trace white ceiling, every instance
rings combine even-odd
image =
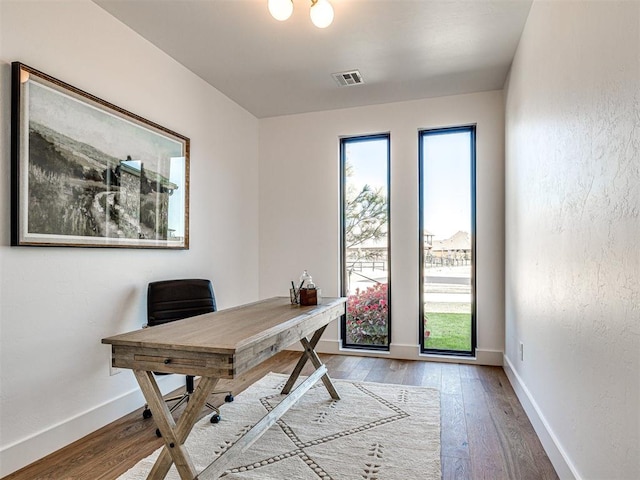
[[[93,0],[100,6],[243,107],[259,118],[498,89],[502,88],[533,0],[331,0],[335,13],[334,23],[326,29],[317,29],[309,20],[310,0],[294,0],[294,13],[288,21],[280,22],[272,18],[267,9],[267,0]],[[354,87],[339,87],[330,74],[359,68],[366,84]]]

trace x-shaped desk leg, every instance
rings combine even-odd
[[[187,405],[176,424],[165,402],[154,378],[152,372],[133,370],[159,429],[165,442],[165,446],[148,476],[148,480],[164,479],[174,462],[182,480],[191,480],[197,477],[197,473],[186,449],[184,444],[198,417],[209,395],[213,390],[219,379],[214,377],[202,377]]]
[[[323,364],[315,351],[316,346],[327,326],[326,325],[316,331],[310,341],[305,337],[300,340],[303,347],[304,351],[281,393],[284,394],[288,394],[293,387],[307,361],[310,360],[316,369],[320,368]],[[322,375],[322,380],[331,397],[335,400],[341,400],[328,374]]]

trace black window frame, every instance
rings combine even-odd
[[[347,278],[345,238],[345,200],[346,190],[345,151],[347,143],[373,141],[383,139],[387,141],[387,180],[386,184],[387,192],[387,269],[388,273],[387,286],[387,303],[388,307],[387,328],[387,345],[364,345],[347,343],[346,326],[346,314],[340,318],[340,337],[341,347],[345,349],[383,351],[389,351],[392,340],[392,329],[391,250],[391,136],[390,132],[356,136],[340,137],[340,247],[341,295],[348,297],[347,286]]]
[[[462,356],[475,357],[477,348],[476,268],[477,263],[476,246],[476,152],[476,124],[428,129],[421,129],[418,133],[418,182],[419,202],[418,206],[419,224],[419,282],[418,286],[419,302],[419,335],[420,353],[448,356]],[[427,136],[448,134],[466,132],[470,133],[470,147],[471,156],[470,160],[471,190],[471,277],[471,350],[465,351],[425,348],[424,327],[424,279],[424,186],[423,182],[424,166],[424,154],[423,139]]]

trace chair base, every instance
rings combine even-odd
[[[166,403],[176,402],[169,408],[170,413],[172,413],[183,404],[189,401],[194,392],[194,376],[186,376],[186,388],[184,393],[164,399]],[[217,407],[208,402],[204,405],[214,412],[210,419],[211,423],[217,423],[221,420],[220,411]],[[215,391],[211,393],[212,395],[217,394],[226,393],[225,402],[228,403],[235,401],[231,391],[226,390],[224,391]],[[152,413],[146,403],[142,415],[144,419],[152,418]],[[156,431],[157,436],[161,436],[159,430]]]

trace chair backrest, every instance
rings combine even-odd
[[[212,285],[210,280],[200,279],[176,279],[149,283],[147,295],[147,312],[148,326],[154,326],[206,313],[217,311],[216,303]]]

